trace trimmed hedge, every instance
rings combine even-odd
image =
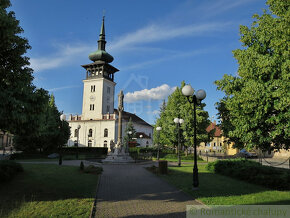
[[[10,160],[1,160],[0,163],[0,183],[3,183],[12,180],[14,176],[20,172],[23,172],[23,168],[22,168],[21,164],[15,162]]]
[[[290,190],[290,170],[286,169],[276,168],[268,166],[264,166],[256,162],[250,160],[244,159],[231,159],[227,160],[219,160],[212,162],[207,165],[207,169],[212,172],[239,179],[252,183],[264,186],[272,189],[283,190]]]
[[[62,149],[62,153],[65,154],[75,154],[77,151],[80,154],[84,154],[88,153],[98,155],[107,155],[108,151],[108,148],[102,147],[63,147]]]
[[[181,156],[180,154],[181,160],[194,160],[194,156],[193,154],[189,154],[186,156],[182,154]],[[178,157],[178,155],[176,154],[168,154],[164,156],[164,158],[173,159],[177,159]],[[200,158],[197,154],[197,160],[202,160],[204,159]]]
[[[49,154],[33,153],[29,153],[24,152],[20,153],[15,153],[11,155],[10,156],[10,160],[29,159],[36,159],[47,158],[47,155]]]
[[[151,153],[153,157],[154,155],[156,158],[158,151],[158,147],[134,147],[129,149],[130,156],[131,155],[137,156],[141,154]],[[168,154],[173,154],[175,153],[175,149],[167,148],[160,148],[160,157],[163,157]]]
[[[65,158],[65,155],[74,155],[77,153],[80,155],[86,155],[91,158],[93,157],[94,158],[103,157],[101,156],[107,155],[108,149],[109,148],[99,147],[63,147],[61,151],[63,156],[63,158],[67,160],[67,158]],[[11,155],[10,156],[10,160],[29,159],[47,159],[49,154],[51,154],[51,152],[39,153],[33,153],[24,152],[20,153],[15,153]],[[59,151],[54,151],[56,152],[52,152],[53,153],[59,153]]]

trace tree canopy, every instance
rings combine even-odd
[[[244,26],[240,26],[241,41],[244,49],[237,49],[233,51],[234,56],[238,62],[238,76],[234,76],[225,74],[223,79],[215,82],[218,89],[224,91],[225,97],[218,102],[219,115],[222,120],[222,128],[224,133],[230,140],[235,142],[240,146],[244,146],[248,148],[260,148],[264,150],[285,148],[289,149],[290,139],[290,75],[289,71],[290,67],[289,50],[290,36],[289,31],[290,23],[290,12],[289,8],[290,2],[282,0],[267,0],[270,12],[266,11],[260,16],[256,14],[253,17],[254,20],[251,27]]]
[[[126,127],[125,130],[125,136],[123,138],[123,144],[126,145],[130,142],[128,141],[132,142],[136,142],[136,131],[133,124],[132,119],[131,117],[130,117]],[[128,132],[131,132],[131,135],[129,136]]]
[[[6,10],[11,6],[10,0],[0,0],[0,25],[1,29],[0,36],[0,130],[9,132],[15,135],[15,146],[19,149],[29,151],[34,151],[40,149],[50,150],[66,143],[70,133],[68,125],[65,120],[62,125],[59,118],[60,114],[55,105],[53,96],[49,96],[48,92],[43,89],[37,89],[33,84],[33,71],[29,66],[29,58],[24,55],[30,47],[28,40],[21,36],[23,30],[20,26],[14,12]]]
[[[181,89],[186,85],[183,81],[180,87],[175,88],[177,89],[168,97],[167,105],[164,101],[160,109],[160,115],[156,122],[154,132],[155,145],[157,142],[156,127],[159,126],[163,128],[160,132],[159,143],[170,146],[177,146],[177,134],[178,134],[176,126],[174,122],[174,118],[179,118],[184,119],[184,123],[181,126],[181,139],[182,145],[185,145],[187,147],[192,146],[194,142],[193,139],[193,105],[189,103],[184,95],[182,94]],[[207,142],[211,140],[214,132],[212,130],[209,134],[206,130],[210,123],[208,112],[203,110],[206,104],[202,103],[197,106],[197,141],[199,145],[202,142]]]
[[[15,133],[20,131],[23,124],[27,122],[26,111],[33,110],[31,107],[36,105],[31,105],[35,99],[32,95],[36,92],[35,88],[32,84],[33,77],[32,74],[32,69],[28,67],[29,65],[29,59],[24,55],[30,47],[27,40],[19,35],[24,31],[19,25],[19,21],[15,18],[15,14],[13,11],[7,12],[7,8],[10,7],[10,0],[1,0],[0,5],[0,23],[1,27],[0,40],[0,110],[0,129]],[[39,93],[34,94],[38,95]]]

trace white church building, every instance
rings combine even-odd
[[[116,84],[114,80],[114,74],[120,70],[109,64],[115,59],[110,54],[105,51],[105,44],[106,46],[105,36],[104,17],[98,42],[98,50],[90,54],[89,57],[92,63],[81,66],[86,70],[86,77],[83,81],[84,85],[83,92],[82,115],[70,115],[68,121],[71,128],[71,135],[67,146],[72,146],[77,145],[81,147],[108,147],[110,150],[110,146],[117,144],[118,136],[118,113],[117,109],[114,109],[115,89]],[[136,133],[137,143],[143,147],[153,146],[153,127],[135,114],[124,111],[122,113],[122,134],[123,138],[127,134],[125,130],[128,122],[131,117]]]

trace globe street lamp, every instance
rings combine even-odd
[[[79,124],[77,127],[77,148],[76,155],[76,159],[78,159],[78,154],[79,140],[79,131],[81,127]]]
[[[176,118],[175,117],[174,122],[176,125],[178,133],[178,165],[180,168],[181,164],[180,151],[180,126],[183,122],[184,124],[184,120],[179,118]]]
[[[62,165],[62,143],[59,148],[59,165]],[[61,127],[62,129],[60,130],[64,131],[63,130],[64,121],[66,120],[66,118],[65,114],[61,114],[63,115],[60,115],[60,120],[62,123]]]
[[[197,130],[196,123],[196,105],[200,104],[203,99],[205,99],[206,95],[206,93],[205,91],[201,89],[195,92],[195,95],[194,93],[194,89],[189,85],[185,85],[182,89],[182,94],[187,97],[187,99],[194,107],[194,159],[193,178],[193,189],[197,189],[199,184],[198,177],[197,158],[197,145],[196,128]]]
[[[132,131],[129,131],[127,132],[128,136],[128,141],[126,149],[126,153],[130,152],[129,151],[129,143],[131,139]]]
[[[162,127],[158,127],[160,126],[156,127],[157,135],[157,141],[158,145],[157,143],[158,149],[157,156],[157,160],[159,160],[160,155],[159,157],[160,147],[159,142],[160,136],[160,132],[162,129]]]

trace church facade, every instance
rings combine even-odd
[[[82,115],[70,115],[68,121],[71,128],[71,135],[67,146],[72,146],[77,145],[83,147],[107,147],[109,148],[117,144],[118,136],[118,110],[114,109],[115,89],[116,84],[114,80],[114,74],[119,71],[119,70],[110,64],[114,59],[110,54],[106,52],[105,47],[106,43],[105,38],[105,31],[104,18],[103,18],[100,35],[98,42],[98,50],[90,54],[89,59],[93,62],[82,66],[86,71],[86,76],[82,83],[84,83],[83,92]],[[126,135],[125,129],[130,118],[132,119],[134,127],[136,131],[137,142],[140,146],[145,147],[151,146],[153,143],[153,127],[135,114],[124,111],[122,113],[122,136]]]

